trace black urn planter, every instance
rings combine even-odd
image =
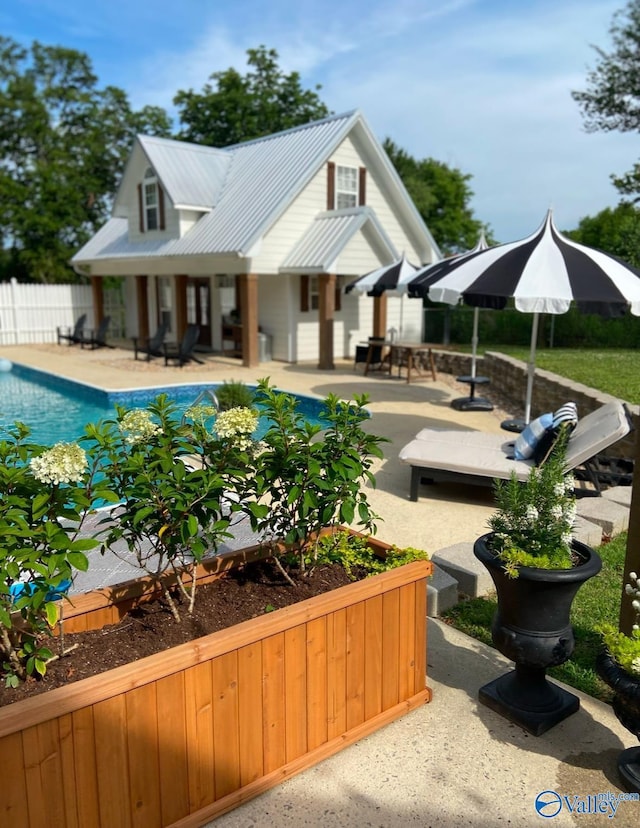
[[[596,657],[596,669],[598,674],[611,688],[614,692],[612,707],[616,716],[623,725],[627,729],[640,740],[640,680],[629,675],[613,658],[605,649]],[[622,781],[628,791],[640,793],[640,746],[623,750],[619,755],[617,764],[619,773]]]
[[[504,565],[489,548],[491,532],[477,539],[474,545],[474,554],[487,568],[496,588],[498,605],[492,624],[493,643],[500,652],[515,662],[515,669],[482,687],[479,692],[480,701],[534,735],[540,735],[579,709],[579,698],[546,679],[546,668],[564,663],[572,654],[575,644],[570,618],[571,604],[580,586],[600,571],[602,564],[600,557],[588,546],[577,541],[572,542],[573,550],[582,562],[571,569],[553,570],[519,566],[519,578],[510,578],[505,574]]]

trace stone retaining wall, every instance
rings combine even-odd
[[[487,352],[477,362],[476,374],[489,377],[490,384],[479,387],[482,395],[497,404],[499,395],[499,404],[514,416],[523,416],[525,403],[527,378],[527,366],[524,362],[496,352]],[[577,403],[579,416],[583,416],[615,398],[579,383],[574,382],[551,372],[536,368],[530,417],[535,417],[547,411],[552,411],[571,399]],[[471,358],[468,354],[434,350],[438,370],[456,376],[470,374]],[[632,431],[628,436],[607,450],[607,454],[616,457],[631,458],[635,456],[635,435]],[[637,419],[638,406],[628,405]],[[497,389],[492,399],[492,389]]]

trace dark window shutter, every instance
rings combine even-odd
[[[365,167],[359,167],[359,181],[358,200],[359,206],[364,206],[366,203],[366,172],[367,172]]]
[[[330,161],[327,163],[327,210],[331,210],[335,209],[335,163]]]
[[[138,192],[139,218],[139,229],[141,233],[145,233],[144,210],[142,189],[142,185],[140,182],[137,186]]]
[[[335,300],[335,311],[337,312],[341,310],[341,297],[342,293],[340,287],[339,281],[339,277],[336,277]]]
[[[309,276],[303,273],[300,277],[300,312],[309,312]]]
[[[165,207],[164,192],[158,180],[157,186],[158,192],[159,218],[159,230],[165,230]]]

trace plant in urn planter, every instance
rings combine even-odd
[[[614,690],[613,708],[618,720],[640,740],[640,578],[636,572],[630,572],[630,582],[625,585],[625,593],[629,598],[635,611],[635,621],[629,636],[610,625],[602,625],[599,629],[603,637],[604,649],[596,658],[596,668],[599,675]],[[620,775],[628,790],[640,793],[640,746],[623,750],[618,759],[618,767]]]
[[[495,646],[515,663],[515,669],[481,688],[479,694],[481,702],[538,736],[579,709],[579,698],[547,680],[546,668],[564,663],[572,654],[575,644],[570,618],[571,604],[580,586],[600,571],[602,563],[597,553],[584,544],[572,539],[575,505],[573,476],[565,473],[564,462],[567,434],[562,433],[547,461],[541,467],[533,467],[526,483],[519,483],[514,475],[509,481],[495,481],[495,492],[498,509],[489,522],[492,532],[479,538],[474,544],[474,554],[487,567],[497,590],[498,606],[492,625],[492,635]]]

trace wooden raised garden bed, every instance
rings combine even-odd
[[[119,828],[123,826],[198,826],[343,748],[432,698],[426,683],[426,580],[433,566],[422,560],[318,596],[101,674],[0,709],[0,824],[29,828]],[[96,612],[105,614],[102,592]],[[384,554],[385,544],[371,541]]]

